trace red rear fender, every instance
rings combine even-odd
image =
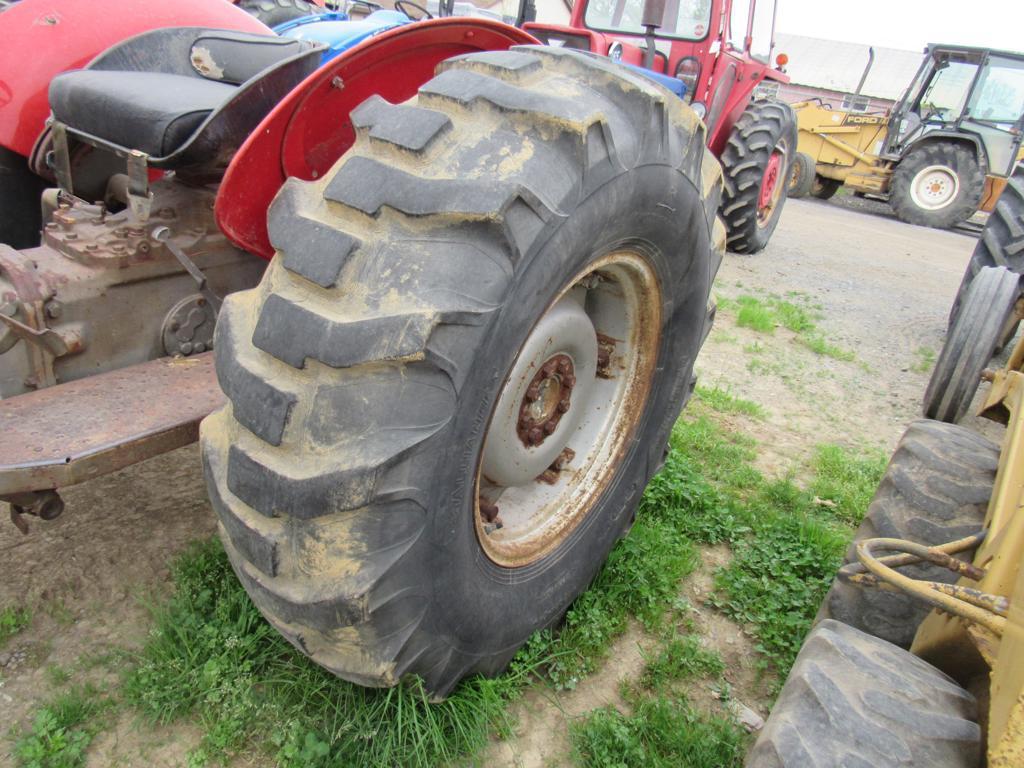
[[[432,78],[439,62],[458,55],[486,50],[504,50],[514,45],[537,43],[533,37],[511,26],[483,19],[452,17],[399,27],[372,38],[336,58],[302,82],[261,122],[238,151],[227,170],[217,195],[215,214],[220,229],[238,246],[269,259],[274,253],[267,234],[267,208],[288,176],[310,181],[322,177],[354,142],[355,132],[348,115],[357,106],[375,93],[393,104],[403,102],[415,95],[420,86]]]

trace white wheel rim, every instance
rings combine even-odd
[[[554,300],[519,351],[490,418],[476,477],[477,503],[474,517],[478,539],[489,559],[504,567],[526,566],[555,549],[584,520],[626,454],[647,399],[655,363],[661,323],[661,295],[656,276],[647,261],[634,252],[622,250],[606,255],[572,279]],[[568,357],[572,379],[567,392],[558,366]],[[558,393],[544,408],[540,405],[553,387]],[[556,423],[534,444],[553,416]],[[566,410],[556,414],[557,403],[567,403]]]
[[[910,191],[912,200],[917,207],[926,210],[937,210],[948,206],[956,197],[959,191],[959,180],[955,171],[947,166],[939,165],[932,165],[923,169],[916,174],[912,181]]]

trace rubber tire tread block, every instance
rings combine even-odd
[[[767,721],[745,762],[746,768],[875,768],[879,766],[927,766],[931,768],[974,768],[980,763],[981,731],[977,723],[977,704],[971,695],[943,673],[907,651],[841,623],[830,620],[816,625],[807,637]]]
[[[844,563],[857,562],[855,544],[866,539],[882,537],[905,539],[928,545],[937,545],[969,535],[980,529],[985,517],[998,463],[999,447],[971,430],[955,425],[929,420],[918,420],[910,424],[900,439],[866,513],[847,552]],[[837,579],[833,581],[819,612],[818,621],[831,617],[904,648],[909,648],[919,624],[929,612],[928,606],[904,594],[865,588]],[[908,577],[954,583],[957,575],[935,564],[901,568]],[[971,552],[958,555],[962,559],[970,559]]]
[[[960,142],[934,141],[912,148],[898,163],[893,173],[890,188],[890,205],[898,218],[906,223],[937,228],[948,228],[971,217],[977,210],[984,190],[985,176],[972,150]],[[936,165],[947,166],[959,177],[959,190],[955,199],[943,208],[932,211],[919,208],[911,198],[911,186],[914,178],[921,169]]]
[[[790,166],[797,150],[797,123],[794,111],[788,104],[773,100],[757,100],[751,102],[734,125],[721,156],[725,185],[720,212],[726,225],[728,250],[737,253],[752,254],[762,250],[767,244],[778,222],[788,194]],[[759,226],[757,216],[761,185],[770,156],[777,145],[783,139],[787,142],[790,162],[784,167],[777,183],[782,185],[781,195],[769,220],[763,226]]]
[[[970,284],[963,304],[954,324],[947,334],[945,342],[933,369],[923,399],[923,413],[926,417],[953,423],[959,422],[967,412],[981,382],[982,373],[994,355],[1012,318],[1015,304],[1021,295],[1021,276],[1003,267],[984,267]]]
[[[267,26],[272,28],[298,18],[321,13],[322,9],[307,0],[245,0],[239,4],[241,8]]]
[[[690,389],[693,360],[713,317],[708,308],[710,283],[725,250],[724,228],[717,216],[722,184],[720,167],[706,147],[704,125],[655,84],[601,59],[546,47],[522,47],[448,59],[415,99],[397,108],[372,100],[356,111],[357,142],[332,170],[316,182],[288,181],[269,212],[270,237],[279,251],[258,287],[226,298],[215,344],[218,374],[230,403],[203,422],[201,438],[206,476],[224,546],[243,585],[267,619],[302,652],[343,678],[365,685],[389,686],[407,674],[419,676],[433,697],[444,697],[467,673],[498,674],[535,629],[556,622],[574,597],[591,581],[607,551],[627,528],[644,486],[660,463],[669,432]],[[502,569],[486,560],[472,530],[472,513],[450,499],[474,487],[440,485],[479,433],[479,423],[466,414],[495,394],[498,382],[484,372],[506,370],[512,359],[486,335],[506,316],[533,327],[533,302],[551,287],[550,268],[593,257],[585,248],[561,248],[559,239],[580,236],[621,243],[611,225],[659,227],[677,306],[667,311],[661,344],[671,351],[652,386],[659,399],[627,456],[631,474],[608,493],[609,524],[581,526],[562,548],[527,568]],[[515,610],[452,596],[457,587],[508,597]],[[407,120],[428,111],[446,116],[417,121],[433,133],[423,140],[409,132]],[[475,555],[453,554],[452,549],[468,535]],[[356,168],[361,189],[340,183]],[[471,642],[455,636],[477,622]],[[572,226],[580,209],[589,223]]]

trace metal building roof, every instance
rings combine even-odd
[[[851,93],[855,90],[869,60],[869,45],[844,42],[776,32],[776,52],[788,54],[789,62],[785,69],[794,83],[818,88]],[[914,76],[923,58],[923,51],[909,51],[875,46],[874,62],[862,89],[863,94],[874,97],[895,100],[899,98]]]

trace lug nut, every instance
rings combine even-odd
[[[568,399],[564,399],[558,403],[557,407],[558,413],[566,413],[569,409],[570,405],[570,401]]]
[[[544,435],[541,429],[535,427],[529,431],[528,435],[529,441],[531,445],[536,445],[540,443],[543,439]]]
[[[544,434],[548,435],[552,434],[555,430],[557,426],[557,422],[550,420],[544,424],[543,428]]]

